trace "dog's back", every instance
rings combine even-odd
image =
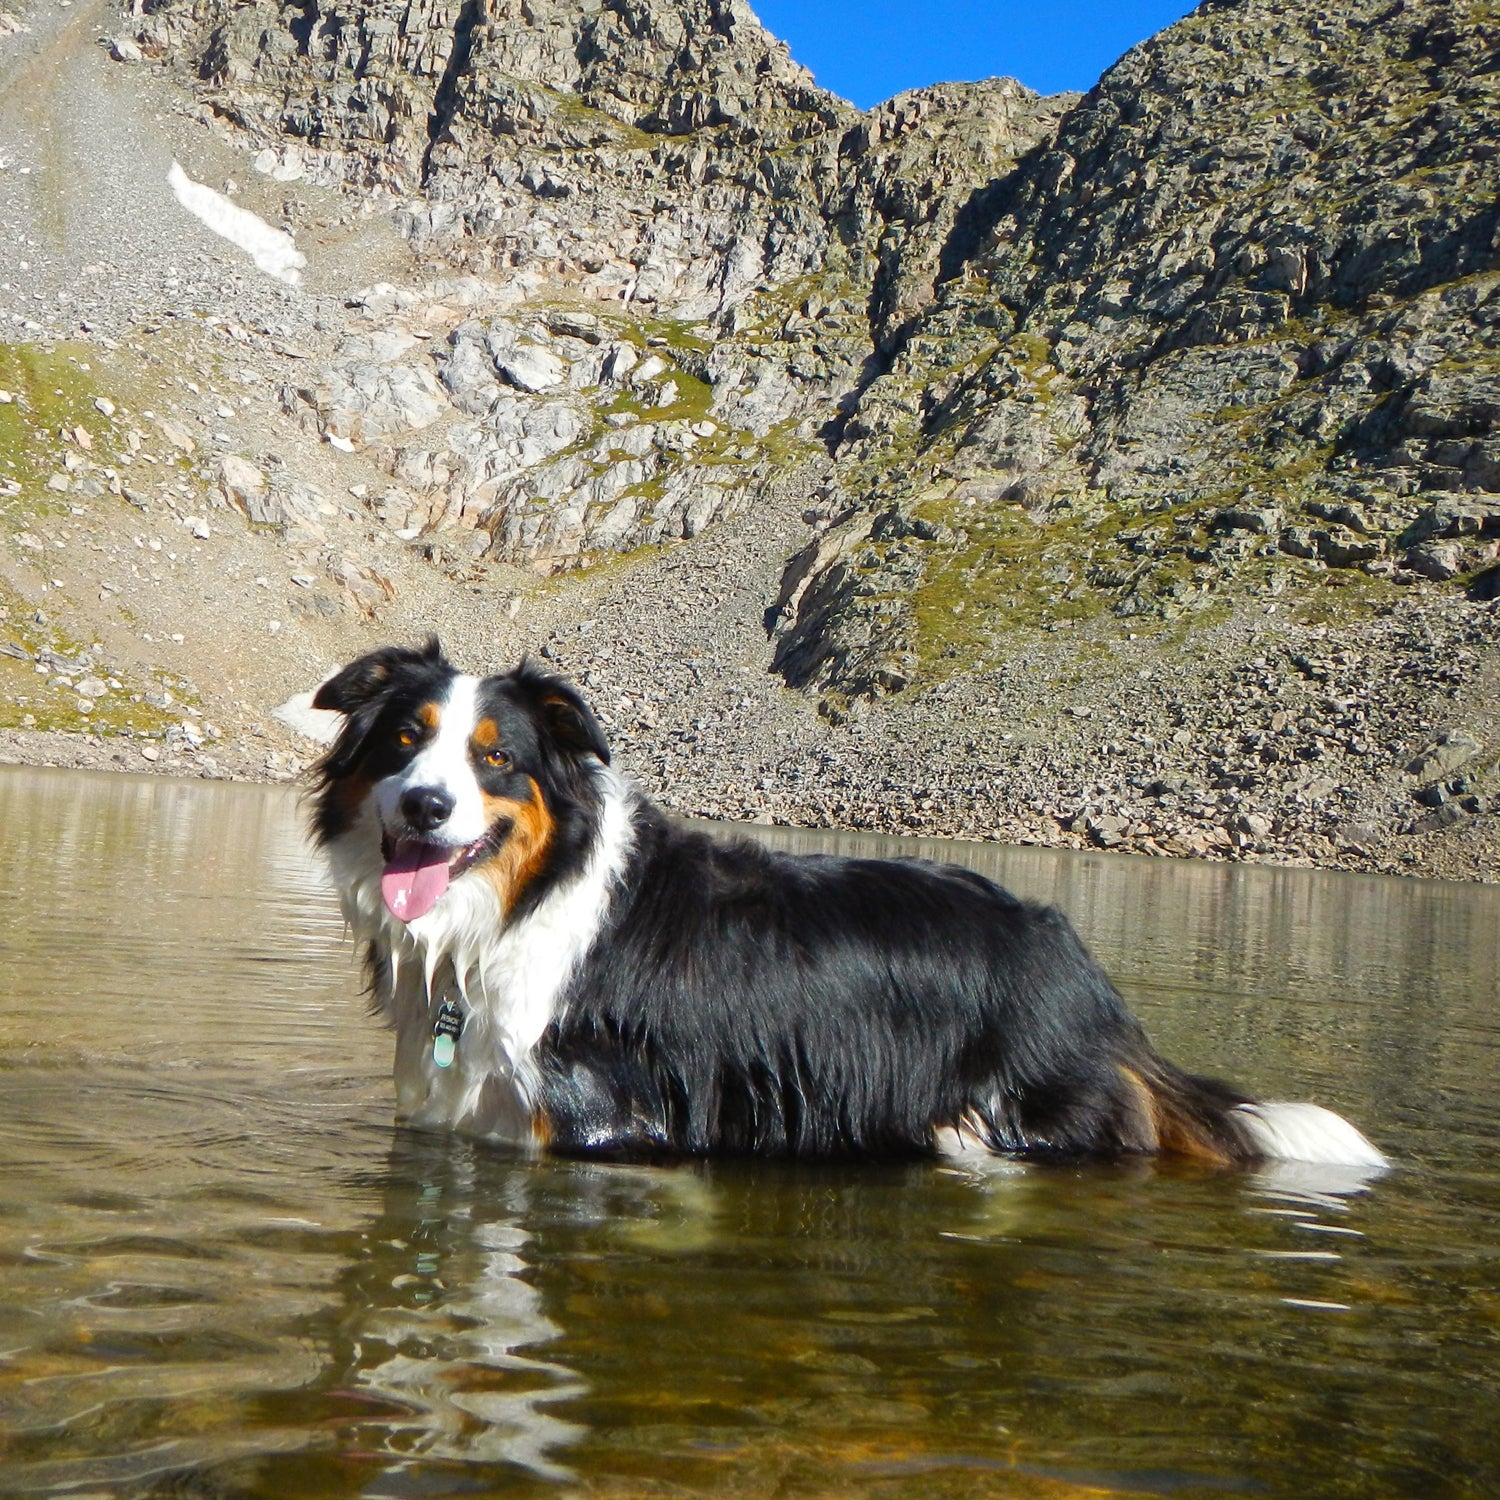
[[[995,1151],[1059,1154],[1177,1153],[1222,1163],[1259,1156],[1232,1112],[1248,1098],[1220,1084],[1184,1076],[1156,1055],[1110,982],[1057,910],[1028,905],[969,870],[914,861],[787,856],[678,829],[653,812],[638,833],[637,855],[609,929],[578,971],[559,1019],[541,1041],[541,1070],[555,1150],[832,1156],[924,1155],[946,1131]]]

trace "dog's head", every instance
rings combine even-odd
[[[427,914],[457,878],[485,878],[495,886],[503,912],[511,913],[554,871],[575,860],[597,799],[595,770],[609,760],[609,749],[596,719],[572,686],[524,661],[511,672],[482,678],[461,673],[448,661],[435,637],[420,649],[388,647],[357,659],[321,685],[313,706],[344,715],[342,730],[316,770],[313,829],[321,845],[368,842],[366,856],[380,866],[382,896],[391,915],[409,923]]]

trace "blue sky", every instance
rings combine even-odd
[[[906,89],[937,82],[1010,75],[1042,93],[1088,89],[1123,52],[1194,8],[1180,0],[1059,0],[1039,4],[1036,0],[750,0],[753,9],[771,32],[789,43],[794,58],[813,72],[819,84],[865,109]]]

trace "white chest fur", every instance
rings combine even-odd
[[[376,1002],[396,1032],[397,1119],[416,1127],[453,1130],[522,1145],[532,1145],[536,1079],[533,1050],[560,1010],[567,984],[599,934],[633,842],[630,790],[614,772],[601,766],[595,771],[602,800],[598,831],[582,871],[549,892],[523,919],[506,924],[493,887],[485,880],[458,878],[428,914],[407,925],[388,913],[382,899],[379,815],[368,802],[355,826],[328,845],[330,866],[348,922],[358,942],[371,943],[388,960],[389,980],[380,984]],[[451,1067],[439,1067],[433,1057],[433,1028],[441,1001],[458,996],[466,1021]]]

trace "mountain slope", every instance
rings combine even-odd
[[[1500,838],[1500,620],[1495,607],[1495,17],[1484,4],[1210,5],[1125,57],[1086,98],[1041,99],[1007,79],[920,89],[864,114],[818,89],[744,6],[727,0],[319,4],[85,0],[63,12],[28,3],[0,48],[0,112],[26,159],[0,178],[0,231],[29,252],[21,279],[0,283],[9,405],[0,405],[4,660],[18,695],[0,720],[66,728],[73,750],[169,766],[289,771],[308,753],[281,739],[264,710],[371,639],[437,630],[475,667],[537,649],[585,682],[628,764],[653,793],[685,811],[1200,855],[1491,875]],[[267,279],[183,212],[164,185],[172,159],[295,239],[308,260],[300,289]]]
[[[912,557],[899,564],[911,602],[875,632],[884,652],[869,650],[869,608],[823,589],[782,656],[796,680],[857,690],[967,643],[923,613],[923,591],[940,596],[956,571],[1005,591],[1012,562],[1050,550],[1053,597],[1031,595],[1019,613],[1158,618],[1251,594],[1318,587],[1322,569],[1353,570],[1374,583],[1471,578],[1481,594],[1495,590],[1493,538],[1500,534],[1500,377],[1500,21],[1489,3],[1312,5],[1237,3],[1209,4],[1122,59],[1013,174],[978,196],[944,251],[945,281],[885,375],[865,391],[845,430],[842,458],[868,484],[932,525],[982,523],[997,562],[989,567],[971,537],[926,548],[921,589]]]
[[[401,530],[467,529],[453,550],[554,571],[695,533],[744,506],[787,467],[822,455],[814,434],[902,324],[930,298],[941,242],[963,203],[1052,127],[1061,109],[1011,82],[921,91],[865,116],[815,85],[738,0],[603,5],[380,3],[338,8],[184,0],[154,7],[137,32],[141,46],[200,77],[207,118],[252,151],[272,177],[359,190],[363,213],[385,203],[425,265],[468,274],[460,299],[421,308],[378,299],[370,317],[402,338],[351,341],[340,360],[288,396],[287,410],[320,434],[368,447],[401,488],[386,507]]]

